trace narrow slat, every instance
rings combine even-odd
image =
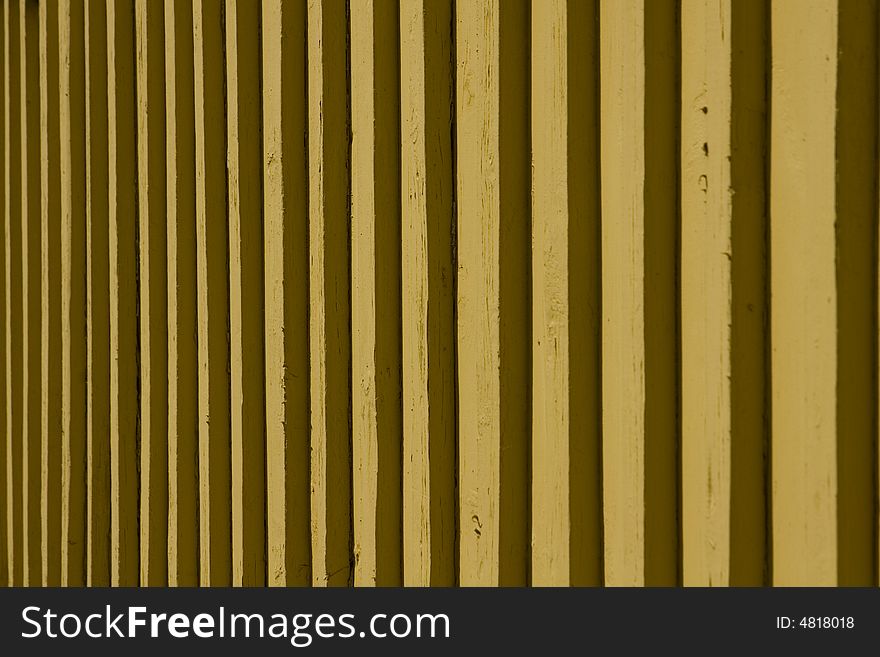
[[[682,557],[684,585],[762,585],[765,573],[764,440],[765,389],[764,296],[765,279],[764,162],[764,66],[765,12],[762,2],[706,2],[688,3],[682,7],[682,230],[681,259],[682,383]]]
[[[227,226],[226,149],[224,78],[223,6],[218,2],[210,0],[193,0],[193,23],[195,102],[196,194],[199,406],[199,450],[200,584],[220,586],[231,584],[231,472],[229,397],[229,356],[227,334],[228,288],[227,266],[228,240]]]
[[[41,511],[41,572],[43,586],[59,586],[61,559],[61,385],[61,373],[56,364],[61,360],[60,245],[60,161],[59,142],[58,13],[56,3],[41,3],[39,7],[40,53],[41,212]]]
[[[537,585],[598,585],[602,583],[602,546],[600,382],[600,305],[598,135],[596,128],[598,111],[597,76],[598,55],[597,4],[580,0],[537,0],[532,3],[532,131],[533,177],[532,182],[533,344],[532,551],[532,582]]]
[[[352,276],[352,437],[355,585],[395,586],[401,584],[401,419],[401,295],[400,228],[399,25],[396,2],[381,0],[375,3],[356,3],[350,6],[352,117]]]
[[[877,171],[876,166],[876,3],[800,2],[785,1],[772,3],[772,35],[771,220],[772,451],[773,584],[778,585],[867,585],[876,583],[873,526],[876,509],[868,502],[874,491],[872,448],[876,445],[876,383],[869,354],[876,348],[876,302],[866,284],[876,263]]]
[[[308,585],[311,581],[309,474],[309,347],[308,343],[309,291],[307,153],[305,138],[307,127],[306,100],[301,96],[306,83],[305,34],[307,19],[305,5],[277,0],[264,0],[262,12],[264,172],[265,329],[266,421],[267,445],[267,522],[268,584],[277,586]]]
[[[167,585],[168,426],[167,299],[165,163],[164,30],[164,12],[161,3],[137,0],[135,12],[137,122],[138,209],[140,353],[140,581],[142,585]]]
[[[6,378],[7,372],[7,349],[6,336],[7,332],[6,313],[6,243],[7,235],[5,227],[6,221],[6,95],[6,24],[4,11],[0,28],[0,73],[3,77],[3,82],[0,86],[0,142],[0,221],[3,225],[0,234],[3,243],[0,247],[0,380],[0,436],[0,456],[3,460],[0,470],[0,513],[3,517],[0,521],[0,586],[6,587],[12,585],[9,566],[10,545],[8,541],[7,472],[7,429],[8,411]]]
[[[451,124],[453,89],[452,39],[454,27],[451,2],[404,1],[400,6],[402,242],[403,499],[403,581],[407,586],[452,585],[456,582],[456,452],[454,239],[452,133]]]
[[[21,170],[18,164],[20,146],[18,136],[20,129],[19,106],[17,100],[19,92],[18,41],[18,4],[6,1],[3,5],[3,90],[4,178],[4,290],[5,303],[4,308],[6,363],[4,372],[6,395],[6,446],[3,465],[6,487],[4,513],[6,545],[6,581],[11,586],[21,586],[21,471],[18,466],[21,462],[21,417],[19,409],[21,402],[21,319],[17,311],[21,303],[21,253],[12,245],[21,243],[21,226],[17,220],[21,207]]]
[[[878,445],[876,360],[877,308],[871,282],[878,258],[878,168],[877,155],[878,133],[878,0],[839,3],[836,114],[835,230],[836,234],[835,269],[837,292],[836,370],[837,500],[837,586],[877,586],[878,576],[874,552],[877,541],[873,526],[878,512],[876,493],[877,472],[873,464]]]
[[[347,97],[346,3],[342,0],[316,0],[308,5],[308,42],[310,305],[311,482],[312,580],[315,585],[346,585],[351,579],[350,556],[351,522],[350,427],[350,326],[349,235],[348,106],[342,99]]]
[[[678,581],[677,454],[677,343],[675,274],[677,218],[677,125],[678,117],[676,13],[674,0],[625,0],[600,4],[602,225],[603,391],[603,454],[605,581],[611,585],[673,585]]]
[[[86,182],[87,224],[86,228],[87,324],[87,365],[86,386],[87,408],[87,432],[86,575],[88,586],[108,586],[110,582],[110,538],[111,516],[110,454],[109,272],[108,159],[106,0],[88,0],[85,10],[86,157]]]
[[[194,586],[198,584],[198,375],[195,192],[195,157],[192,0],[169,0],[165,5],[165,83],[167,202],[168,404],[168,583],[172,586]]]
[[[126,0],[107,0],[109,197],[110,369],[111,501],[111,585],[116,586],[133,586],[138,584],[139,549],[138,506],[138,418],[137,235],[138,228],[137,185],[137,128],[134,5]]]
[[[233,584],[239,586],[261,586],[266,580],[265,507],[265,447],[263,302],[262,149],[260,87],[260,4],[251,0],[226,0],[227,96],[227,127],[229,194],[229,238],[231,390]]]
[[[39,5],[35,2],[20,0],[20,71],[22,125],[20,134],[21,152],[22,292],[22,345],[23,351],[22,384],[23,401],[22,418],[22,485],[23,585],[38,586],[42,583],[41,528],[40,512],[41,500],[41,263],[40,172],[39,17]]]
[[[458,342],[460,509],[460,584],[465,585],[526,585],[529,554],[528,464],[530,413],[530,296],[529,135],[528,106],[529,51],[528,4],[521,1],[483,0],[457,3],[457,70]]]
[[[65,328],[62,332],[62,497],[62,584],[69,586],[85,585],[86,511],[86,403],[84,382],[86,373],[85,208],[85,179],[84,17],[82,3],[68,0],[59,2],[59,20],[60,134],[61,156],[60,170],[61,186],[61,321]]]

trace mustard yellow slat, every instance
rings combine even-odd
[[[4,223],[0,234],[3,244],[0,248],[0,369],[0,442],[0,456],[5,461],[0,468],[0,511],[4,515],[0,522],[0,586],[10,586],[9,559],[7,489],[7,422],[9,415],[6,380],[7,370],[7,360],[6,275],[6,241],[7,237],[5,225],[7,191],[6,186],[6,117],[7,109],[6,100],[7,96],[6,81],[6,14],[4,10],[0,30],[0,70],[3,76],[3,82],[0,86],[0,94],[3,98],[0,102],[0,157],[0,222]]]
[[[600,432],[600,304],[598,139],[597,124],[598,40],[596,3],[573,0],[536,1],[532,3],[532,137],[533,166],[532,187],[533,336],[532,557],[532,582],[537,585],[598,585],[602,583]]]
[[[138,0],[135,7],[137,126],[139,284],[140,348],[140,581],[142,585],[167,585],[167,445],[168,415],[167,394],[168,382],[167,359],[167,296],[165,163],[164,35],[164,12],[160,3]]]
[[[86,288],[85,259],[86,237],[85,159],[84,22],[82,3],[63,0],[59,4],[59,75],[61,82],[60,96],[61,192],[61,321],[65,328],[62,332],[62,567],[62,584],[69,586],[85,585],[86,513],[86,402],[84,380],[86,376]]]
[[[528,3],[490,0],[470,0],[456,4],[457,92],[458,281],[458,370],[460,506],[460,584],[465,585],[526,585],[529,554],[528,464],[530,413],[530,238],[528,81],[529,75]]]
[[[196,586],[198,580],[198,380],[195,184],[195,153],[192,0],[169,0],[165,5],[165,83],[167,206],[168,394],[168,583],[172,586]]]
[[[694,2],[682,6],[682,235],[681,256],[682,386],[682,557],[684,585],[760,585],[765,581],[766,539],[764,440],[765,390],[764,290],[765,286],[764,150],[765,100],[764,42],[766,38],[764,2]]]
[[[87,363],[86,386],[87,408],[86,447],[87,463],[86,542],[86,581],[89,586],[110,586],[110,534],[111,522],[110,443],[109,261],[108,154],[106,0],[89,0],[85,6],[86,164],[86,263]]]
[[[229,238],[231,391],[233,584],[239,586],[261,586],[266,581],[265,504],[265,470],[266,466],[264,392],[263,287],[262,182],[260,80],[260,4],[249,0],[226,0],[227,98],[227,128],[229,192]]]
[[[309,289],[307,151],[303,137],[307,129],[307,105],[302,93],[306,83],[306,59],[304,49],[306,22],[306,5],[278,0],[265,0],[262,4],[264,179],[265,322],[267,538],[268,584],[278,586],[308,585],[311,581],[309,445]]]
[[[4,513],[6,528],[6,558],[7,584],[20,586],[22,582],[20,465],[21,461],[21,338],[20,323],[21,285],[21,227],[17,219],[20,213],[20,168],[18,164],[20,145],[19,70],[19,48],[18,31],[19,9],[17,3],[7,2],[4,6],[4,197],[5,346],[6,436],[4,468],[6,488]]]
[[[61,359],[60,271],[61,267],[60,176],[58,47],[59,43],[57,2],[39,4],[40,113],[41,153],[40,175],[41,185],[41,376],[41,496],[40,500],[41,534],[41,583],[45,586],[59,586],[61,582],[61,374],[57,364]]]
[[[403,427],[403,579],[406,586],[453,585],[456,580],[457,501],[455,495],[456,462],[455,323],[453,177],[451,107],[454,92],[452,50],[454,27],[451,1],[406,0],[400,4],[401,124],[401,199]]]
[[[678,91],[676,84],[678,51],[675,1],[603,0],[600,4],[600,58],[602,209],[602,379],[605,582],[610,585],[674,585],[678,582],[677,415],[676,237],[677,233]]]
[[[351,579],[351,574],[350,369],[349,193],[350,181],[347,163],[349,136],[347,97],[346,3],[341,0],[315,0],[308,5],[309,200],[310,278],[310,343],[312,580],[315,585],[328,586],[347,585]]]
[[[134,4],[125,0],[107,0],[109,196],[110,372],[111,500],[111,585],[116,586],[133,586],[139,584],[138,467],[138,397],[137,288],[136,271],[138,257],[136,236],[138,229],[137,184],[137,127]]]
[[[22,412],[22,489],[23,585],[38,586],[42,583],[41,528],[40,512],[41,500],[41,267],[40,168],[39,7],[36,2],[20,0],[20,67],[22,129],[20,134],[21,148],[22,296],[22,335],[23,345],[22,392],[24,396]]]
[[[228,252],[226,166],[226,123],[224,119],[224,92],[223,7],[219,0],[193,0],[193,25],[195,96],[196,205],[199,401],[199,458],[200,584],[217,586],[230,585],[232,576],[231,501],[230,492],[231,464],[229,398],[229,362],[227,332],[228,292],[227,259]]]
[[[400,103],[399,21],[396,2],[381,0],[375,3],[357,3],[350,6],[352,113],[352,363],[352,431],[355,585],[395,586],[402,582],[401,545],[401,442],[402,438],[401,373],[401,348]]]

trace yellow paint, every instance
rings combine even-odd
[[[682,326],[682,483],[683,583],[689,586],[761,585],[764,581],[765,539],[763,436],[765,362],[763,332],[765,274],[763,168],[764,131],[762,63],[764,16],[761,2],[693,2],[683,7],[682,20],[682,211],[681,318]]]
[[[595,4],[571,0],[532,3],[532,183],[533,343],[532,494],[532,583],[536,585],[595,585],[602,583],[600,542],[601,532],[600,443],[599,288],[598,135],[595,129],[598,97],[595,92],[598,57]]]
[[[139,583],[138,475],[137,471],[138,421],[137,287],[136,270],[138,256],[135,239],[137,228],[137,167],[136,134],[137,127],[134,6],[123,0],[107,0],[108,78],[109,213],[110,347],[111,529],[111,586],[133,586]]]
[[[312,583],[319,586],[345,586],[351,579],[350,363],[349,200],[350,182],[348,165],[348,106],[341,100],[346,97],[346,6],[342,0],[310,0],[308,6],[308,90],[310,317],[311,481]]]
[[[456,542],[455,457],[455,318],[453,240],[454,236],[452,138],[450,127],[453,93],[452,34],[454,27],[451,2],[426,2],[422,0],[406,0],[400,5],[401,125],[401,199],[403,441],[403,582],[407,585],[453,585],[456,580]]]
[[[0,305],[0,584],[133,585],[873,585],[877,583],[878,271],[878,2],[833,0],[309,0],[13,0],[3,3]]]
[[[140,332],[139,336],[140,414],[140,581],[142,585],[163,586],[167,584],[168,433],[167,301],[165,153],[164,44],[163,40],[164,14],[159,3],[137,0],[135,12],[137,100],[138,230],[139,259],[138,266]]]
[[[528,552],[526,479],[528,455],[529,397],[529,314],[528,310],[529,206],[527,59],[528,5],[520,1],[468,0],[456,4],[457,91],[458,289],[458,368],[460,536],[460,584],[465,585],[521,585],[526,583]]]
[[[226,22],[228,150],[231,391],[233,585],[259,586],[265,584],[265,436],[263,327],[261,302],[263,298],[262,179],[260,88],[259,4],[248,0],[226,0]]]
[[[4,154],[5,171],[4,184],[6,202],[4,212],[5,273],[6,368],[5,373],[6,397],[6,441],[5,462],[7,491],[6,495],[5,520],[7,528],[7,577],[10,585],[22,586],[21,468],[22,335],[21,330],[21,225],[19,219],[21,208],[20,138],[21,124],[19,97],[20,53],[18,33],[19,4],[7,1],[4,5],[4,134],[6,147]]]
[[[168,548],[167,553],[168,585],[173,586],[194,586],[198,584],[198,383],[195,197],[195,146],[193,48],[193,9],[191,0],[168,0],[164,11],[165,73],[167,224],[168,403]]]
[[[41,485],[40,507],[41,527],[41,583],[45,586],[60,586],[61,522],[61,441],[57,440],[61,433],[61,379],[59,370],[54,366],[61,358],[60,297],[60,196],[58,98],[59,87],[58,72],[58,15],[56,7],[44,3],[39,5],[40,65],[40,139],[41,223],[41,375],[40,380],[41,402]]]
[[[198,332],[199,435],[199,582],[203,585],[223,586],[231,584],[231,464],[229,416],[229,361],[227,332],[228,290],[227,261],[228,247],[226,195],[226,128],[224,119],[223,40],[222,5],[216,0],[193,0],[193,27],[195,94],[196,209]]]
[[[263,68],[264,198],[266,429],[268,584],[280,586],[305,585],[311,582],[309,468],[309,299],[307,151],[303,136],[307,129],[306,101],[301,94],[305,87],[306,63],[303,49],[297,46],[305,41],[306,7],[279,0],[264,0],[262,18]]]
[[[63,1],[59,4],[60,143],[61,147],[60,177],[61,181],[61,320],[66,329],[62,333],[62,511],[62,554],[61,577],[63,585],[80,586],[86,583],[85,553],[86,545],[86,475],[82,466],[86,458],[86,403],[85,388],[82,384],[86,375],[86,328],[85,249],[86,242],[85,155],[84,133],[85,111],[83,44],[84,17],[82,3]]]
[[[676,227],[676,135],[674,130],[677,114],[675,15],[672,1],[605,0],[600,4],[602,227],[602,384],[605,583],[612,586],[671,584],[677,583],[677,423],[675,251]]]
[[[352,201],[351,213],[352,377],[352,428],[354,585],[400,586],[401,582],[401,446],[402,434],[401,395],[401,328],[399,320],[401,299],[400,167],[398,21],[395,2],[380,0],[374,4],[356,3],[350,6],[351,45]]]
[[[86,241],[87,353],[86,393],[87,401],[86,454],[87,458],[86,545],[86,580],[88,585],[106,586],[110,585],[110,535],[111,513],[110,462],[110,418],[109,301],[108,135],[106,67],[107,63],[106,20],[106,0],[88,0],[84,13],[85,98],[86,188]]]
[[[22,392],[24,396],[22,414],[22,487],[23,581],[24,585],[38,586],[42,583],[41,568],[41,522],[40,518],[41,466],[41,259],[40,182],[40,108],[39,81],[39,9],[36,3],[20,0],[20,16],[21,114],[22,118],[21,145],[22,298],[23,369]]]

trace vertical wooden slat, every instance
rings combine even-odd
[[[138,534],[138,470],[137,458],[139,446],[138,403],[137,236],[138,230],[136,133],[137,129],[135,53],[135,20],[133,4],[125,0],[107,0],[108,88],[109,202],[110,356],[111,431],[111,585],[116,586],[133,586],[138,584],[139,547]]]
[[[682,243],[681,247],[682,389],[682,546],[683,582],[687,585],[762,585],[765,573],[764,440],[764,260],[764,72],[765,6],[758,0],[749,2],[695,2],[682,5]]]
[[[194,586],[198,584],[198,352],[197,339],[194,98],[193,59],[193,21],[192,0],[169,0],[165,5],[165,95],[166,125],[167,219],[168,410],[168,583],[173,586]]]
[[[168,401],[167,326],[166,202],[165,183],[164,11],[160,3],[138,0],[135,11],[137,123],[138,211],[140,352],[139,356],[140,374],[140,581],[142,585],[167,585],[167,508],[168,500],[167,459]]]
[[[350,382],[349,207],[350,180],[348,167],[349,141],[347,78],[347,28],[346,3],[341,0],[310,0],[308,7],[309,207],[310,251],[310,335],[311,463],[312,580],[315,585],[346,585],[351,579],[350,557],[351,553]]]
[[[265,304],[266,450],[268,584],[281,586],[306,585],[311,582],[309,474],[309,287],[307,153],[305,138],[307,127],[306,101],[302,96],[306,83],[306,6],[281,0],[264,0],[262,18],[263,78]]]
[[[7,334],[6,299],[7,292],[6,283],[7,234],[6,229],[6,168],[7,138],[6,131],[7,95],[6,80],[8,80],[6,68],[6,13],[4,4],[4,11],[0,21],[0,73],[3,77],[3,82],[0,86],[0,142],[0,221],[3,225],[0,236],[4,244],[0,248],[0,306],[0,380],[0,437],[0,457],[4,461],[0,468],[0,512],[4,516],[0,521],[0,586],[11,586],[9,563],[7,488],[7,442],[9,438],[7,431],[7,422],[9,415],[6,380],[8,355],[6,338]]]
[[[231,584],[231,536],[229,378],[229,344],[227,334],[228,291],[227,258],[228,253],[224,73],[223,6],[218,0],[193,0],[193,24],[195,95],[196,202],[198,305],[199,435],[200,584],[221,586]]]
[[[395,586],[401,584],[401,523],[402,519],[401,478],[402,419],[401,392],[400,127],[399,82],[400,76],[398,3],[388,0],[374,3],[355,3],[350,6],[352,127],[352,273],[352,431],[355,585]]]
[[[837,442],[837,539],[838,543],[837,584],[841,586],[876,586],[879,580],[874,548],[878,542],[873,528],[878,511],[876,493],[877,472],[872,464],[878,445],[878,408],[876,404],[878,384],[873,364],[877,362],[877,307],[871,284],[878,257],[878,52],[878,0],[866,0],[858,3],[840,2],[838,19],[838,54],[836,100],[836,150],[835,203],[837,314],[836,348],[837,352],[836,428]]]
[[[266,580],[265,505],[265,447],[263,302],[262,166],[260,34],[260,4],[251,0],[226,0],[227,95],[227,128],[229,191],[229,237],[231,394],[232,485],[233,585],[262,586]]]
[[[60,94],[61,194],[61,321],[65,329],[62,334],[62,584],[70,586],[81,586],[85,584],[86,443],[86,403],[84,382],[86,375],[85,206],[85,134],[84,61],[84,17],[82,3],[62,0],[59,5],[59,75],[61,82]]]
[[[24,545],[23,558],[23,585],[39,586],[41,582],[41,522],[40,518],[41,494],[41,223],[40,216],[40,163],[39,30],[39,4],[31,0],[20,0],[20,71],[22,128],[20,134],[21,152],[22,294],[23,371],[22,380],[23,405],[22,426],[22,529]]]
[[[111,516],[110,458],[109,274],[108,158],[106,0],[88,0],[85,11],[86,159],[86,227],[87,364],[86,386],[87,406],[86,451],[87,455],[86,552],[86,578],[89,586],[108,586],[110,582],[110,538]]]
[[[877,180],[876,175],[877,3],[779,1],[772,4],[772,40],[771,219],[772,369],[773,583],[777,585],[865,585],[877,582],[874,546],[874,479],[872,451],[876,445],[876,379],[871,369],[876,355],[876,302],[867,283],[876,265]]]
[[[40,55],[41,213],[41,450],[41,562],[42,584],[46,586],[60,586],[61,526],[61,376],[57,364],[61,358],[60,271],[60,170],[59,138],[58,19],[57,4],[45,2],[39,5]]]
[[[462,585],[523,585],[528,582],[529,506],[528,472],[530,384],[529,177],[529,125],[528,106],[529,48],[528,3],[519,1],[471,0],[457,3],[457,50],[458,306],[458,343],[460,506],[460,581]]]
[[[19,77],[18,4],[7,1],[4,5],[4,177],[5,334],[6,445],[4,468],[6,472],[5,518],[6,530],[7,583],[18,586],[22,585],[21,546],[20,442],[21,424],[21,339],[19,310],[21,301],[21,274],[20,225],[17,219],[20,212],[20,169],[17,163],[20,150],[18,135],[20,130],[20,117],[18,81]]]
[[[605,581],[612,585],[675,584],[677,580],[677,454],[676,295],[675,291],[677,122],[676,57],[676,13],[674,1],[627,0],[620,2],[603,1],[600,6],[601,44],[601,100],[603,376],[603,471],[605,522]]]
[[[422,0],[405,0],[400,5],[402,246],[403,494],[403,581],[407,586],[452,585],[456,582],[456,517],[455,478],[456,474],[455,323],[453,177],[453,128],[452,124],[453,78],[452,48],[454,27],[451,1],[429,2]]]
[[[595,585],[602,584],[600,436],[600,288],[597,93],[598,38],[596,4],[579,0],[536,1],[532,3],[532,87],[533,217],[532,221],[534,393],[532,484],[532,582],[537,585]]]

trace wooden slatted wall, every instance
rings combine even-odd
[[[880,7],[874,0],[3,0],[0,36],[0,464],[0,585],[501,585],[877,585],[878,545],[878,164]]]

